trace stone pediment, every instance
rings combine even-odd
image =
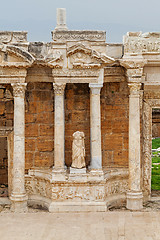
[[[103,66],[110,65],[108,64],[112,64],[116,61],[113,58],[109,57],[104,54],[99,53],[99,52],[92,49],[80,43],[77,44],[67,48],[67,50],[68,64],[69,68],[100,68]]]
[[[48,54],[45,58],[45,62],[47,62],[47,65],[52,68],[62,68],[63,66],[63,54],[60,50],[56,49],[58,50],[55,50]]]
[[[29,67],[33,63],[34,59],[32,55],[26,51],[18,47],[11,45],[1,45],[0,48],[0,66],[3,67]]]

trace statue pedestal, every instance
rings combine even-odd
[[[82,181],[87,180],[86,168],[80,168],[82,169],[74,168],[70,167],[69,181],[70,180],[84,180]]]
[[[86,174],[86,168],[80,168],[82,169],[74,168],[70,167],[70,174]]]

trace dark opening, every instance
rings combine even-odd
[[[0,137],[0,197],[7,197],[8,195],[8,152],[7,148],[8,150],[7,143],[7,137]]]

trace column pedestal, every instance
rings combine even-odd
[[[13,184],[10,199],[12,203],[11,210],[15,212],[26,212],[27,210],[27,197],[25,189],[25,106],[24,102],[25,90],[27,84],[25,83],[14,83],[16,84],[12,84],[13,89],[14,101],[14,143],[13,164]]]

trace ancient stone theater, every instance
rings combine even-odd
[[[77,30],[69,30],[66,24],[65,9],[57,9],[57,25],[52,32],[52,42],[27,42],[27,32],[0,32],[0,184],[6,187],[0,199],[0,204],[10,204],[12,212],[25,212],[29,206],[41,206],[47,208],[49,212],[88,211],[106,211],[110,205],[125,203],[127,208],[131,210],[141,210],[144,202],[150,199],[151,193],[151,157],[152,125],[152,109],[160,107],[160,33],[154,32],[145,33],[139,32],[128,32],[123,38],[123,44],[107,44],[105,31]]]

